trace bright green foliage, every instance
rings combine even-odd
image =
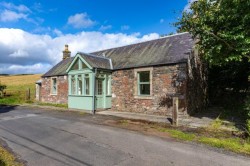
[[[204,57],[208,61],[210,65],[221,65],[226,64],[233,61],[240,62],[245,60],[249,61],[250,51],[250,11],[249,13],[250,5],[250,0],[199,0],[190,6],[191,11],[187,11],[183,12],[183,16],[176,25],[179,29],[179,31],[189,31],[194,37],[198,37],[199,40],[197,44],[200,50]]]

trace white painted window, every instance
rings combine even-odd
[[[89,75],[87,74],[85,74],[85,79],[84,77],[85,81],[85,95],[90,95],[90,84],[89,86],[90,82],[89,79]]]
[[[78,90],[78,95],[82,95],[82,76],[80,75],[79,74],[77,78]]]
[[[74,95],[76,94],[76,84],[75,77],[73,74],[71,77],[71,94]]]
[[[111,76],[110,74],[107,78],[107,82],[106,85],[107,83],[106,88],[107,88],[106,91],[107,95],[111,95]]]

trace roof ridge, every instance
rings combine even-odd
[[[96,57],[101,58],[108,60],[111,59],[106,57],[100,56],[98,56],[93,54],[81,52],[77,52],[77,53],[84,54],[88,56]]]
[[[158,40],[172,37],[181,35],[190,33],[188,32],[184,32],[182,33],[178,33],[171,35],[166,36],[157,38],[158,39],[153,39],[145,41],[143,41],[139,42],[126,45],[122,46],[115,47],[101,50],[97,51],[95,51],[88,54],[90,54],[98,52],[101,52],[114,49],[125,47],[139,44],[148,42],[153,41],[154,41]]]

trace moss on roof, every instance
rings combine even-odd
[[[84,53],[79,53],[93,68],[111,69],[115,70],[118,69],[132,68],[139,67],[153,66],[156,65],[173,64],[186,62],[191,51],[194,45],[194,41],[189,33],[182,33],[175,35],[169,36],[158,39],[120,47],[99,51],[88,54]],[[61,61],[46,73],[42,76],[45,77],[63,75],[67,75],[66,71],[72,61],[74,57],[72,57]],[[110,64],[110,59],[112,60],[112,64]],[[105,55],[105,57],[102,56]]]
[[[72,57],[68,58],[64,60],[61,61],[52,68],[41,77],[45,77],[56,76],[67,75],[66,71],[69,66],[73,60],[74,58],[75,57]]]
[[[188,56],[192,49],[194,42],[190,34],[188,33],[184,33],[175,35],[162,38],[154,40],[144,42],[130,45],[116,48],[109,49],[91,53],[92,55],[102,56],[104,53],[107,58],[112,59],[114,69],[118,69],[138,67],[145,66],[150,66],[162,64],[168,64],[175,63],[186,62]]]

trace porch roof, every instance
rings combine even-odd
[[[81,56],[90,66],[94,68],[105,69],[111,70],[112,68],[112,63],[110,58],[108,58],[101,56],[97,56],[85,53],[79,52],[78,51],[79,56],[80,54]]]

